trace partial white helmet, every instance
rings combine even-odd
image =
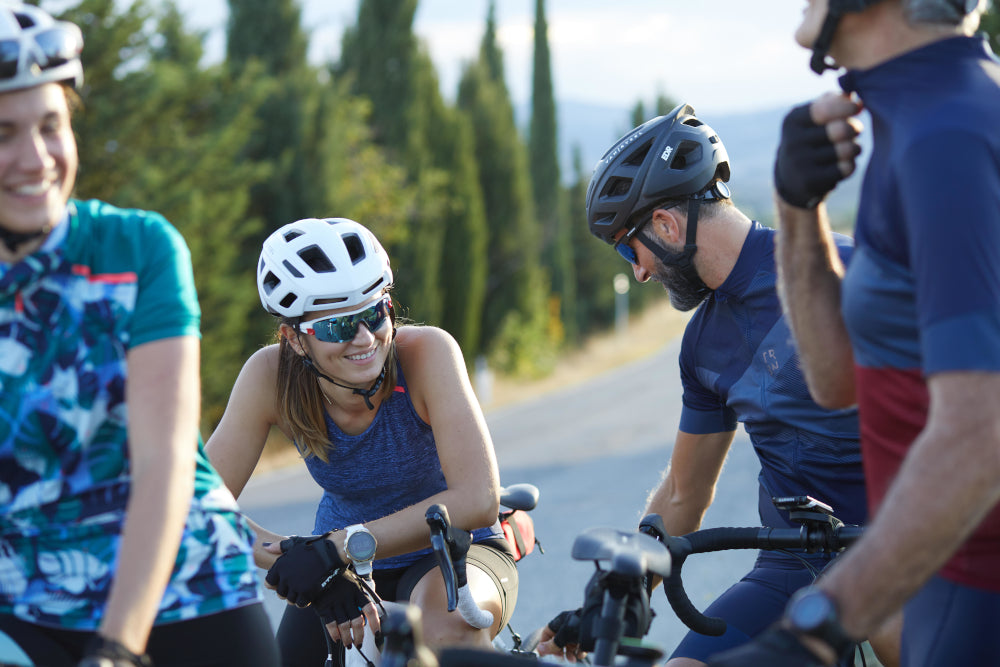
[[[83,38],[79,27],[71,22],[54,20],[52,16],[37,7],[7,0],[0,0],[0,92],[4,92],[28,88],[52,82],[67,82],[77,89],[83,82],[83,72],[80,56],[83,46]]]
[[[264,243],[257,268],[257,282],[259,295],[264,308],[273,314],[295,318],[312,311],[346,308],[362,305],[392,284],[393,278],[388,255],[371,231],[355,221],[344,218],[311,219],[289,223],[270,235]]]

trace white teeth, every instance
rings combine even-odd
[[[49,190],[52,185],[51,181],[45,181],[45,182],[34,184],[25,184],[14,189],[16,194],[20,195],[33,196],[43,194]]]
[[[358,360],[358,361],[367,359],[373,356],[376,350],[372,349],[368,353],[357,355],[348,355],[346,359],[354,360]]]

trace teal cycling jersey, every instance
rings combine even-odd
[[[199,335],[200,316],[189,252],[180,234],[160,214],[120,209],[95,200],[70,202],[66,216],[39,250],[15,264],[0,263],[0,614],[12,614],[31,622],[78,630],[97,629],[115,570],[130,484],[126,403],[127,353],[135,346],[170,337]],[[199,437],[193,433],[190,446],[197,449],[195,489],[174,570],[158,611],[157,624],[193,618],[263,599],[252,558],[252,535],[233,498],[207,460]]]

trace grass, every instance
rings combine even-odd
[[[651,305],[641,314],[632,318],[623,333],[613,331],[593,336],[578,348],[565,352],[557,362],[552,373],[541,379],[530,381],[515,377],[494,376],[488,401],[483,407],[485,412],[587,381],[620,366],[653,354],[682,333],[690,314],[677,312],[665,300]],[[295,463],[301,459],[294,447],[280,432],[273,429],[254,474],[259,474]]]

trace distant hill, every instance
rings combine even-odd
[[[735,203],[750,216],[767,222],[773,218],[772,184],[772,170],[782,120],[788,109],[783,107],[770,110],[703,117],[720,135],[730,156],[732,171],[730,183]],[[575,147],[579,147],[583,168],[587,175],[608,148],[632,127],[629,109],[564,100],[559,102],[558,119],[562,173],[566,183],[574,180],[572,155]],[[839,185],[828,201],[831,216],[837,219],[853,221],[863,166],[849,179]],[[529,109],[525,106],[518,110],[519,126],[528,127]],[[863,161],[869,152],[869,145],[863,141]]]

